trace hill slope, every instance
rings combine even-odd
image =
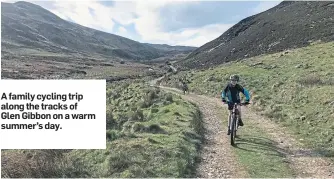
[[[56,53],[77,54],[81,54],[93,56],[99,56],[109,58],[118,58],[132,60],[145,60],[157,58],[166,55],[166,51],[155,48],[149,45],[140,43],[123,37],[107,33],[82,26],[62,19],[50,12],[37,5],[30,3],[21,1],[14,3],[1,3],[1,22],[2,38],[1,36],[2,53],[25,54],[31,52],[46,51]]]
[[[244,19],[232,27],[216,39],[200,47],[191,53],[180,65],[184,65],[191,68],[198,68],[207,67],[233,60],[256,56],[261,54],[274,53],[290,48],[294,48],[306,46],[312,41],[320,40],[325,41],[334,41],[334,2],[301,2],[283,2],[275,7],[256,15]]]
[[[268,117],[279,124],[287,127],[293,131],[301,140],[307,146],[318,150],[329,157],[334,157],[334,85],[334,42],[315,44],[305,47],[291,50],[287,53],[278,53],[267,55],[263,55],[235,62],[228,63],[206,70],[201,69],[189,71],[183,71],[176,75],[169,76],[162,81],[162,85],[166,85],[174,87],[178,85],[178,80],[185,77],[189,82],[189,89],[196,93],[220,98],[220,94],[222,90],[228,82],[229,75],[237,73],[241,76],[240,84],[249,89],[252,98],[250,107],[256,110],[263,115]]]
[[[186,53],[191,52],[196,49],[197,49],[197,47],[185,46],[173,46],[165,44],[157,44],[143,43],[146,44],[160,50],[168,52],[184,52]]]

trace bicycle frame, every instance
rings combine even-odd
[[[231,113],[230,118],[228,124],[228,125],[231,131],[232,131],[231,126],[232,128],[232,121],[234,118],[235,116],[236,118],[236,122],[235,120],[236,124],[236,130],[238,127],[239,113],[237,106],[239,104],[235,103],[234,104],[232,111],[232,115]],[[240,103],[239,105],[241,105]]]
[[[245,104],[241,103],[234,103],[233,105],[232,114],[231,114],[228,122],[228,126],[230,131],[231,141],[231,145],[235,145],[235,141],[236,133],[238,129],[239,125],[239,116],[240,118],[239,114],[240,114],[238,109],[238,105],[242,106]]]

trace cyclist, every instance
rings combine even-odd
[[[185,79],[181,80],[179,81],[181,81],[182,89],[185,94],[186,90],[188,93],[188,87]]]
[[[237,75],[231,75],[230,77],[230,81],[222,92],[221,96],[222,100],[223,103],[227,103],[228,104],[229,116],[229,120],[232,113],[234,103],[241,103],[241,102],[239,94],[241,91],[245,96],[246,97],[245,104],[249,104],[250,98],[249,91],[239,84],[238,85],[239,80],[239,76]],[[241,107],[242,106],[238,105],[239,115],[239,126],[243,126],[243,123],[241,117]],[[230,126],[228,126],[228,136],[230,133]],[[226,101],[226,97],[227,97],[228,101]]]

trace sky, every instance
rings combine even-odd
[[[71,21],[87,27],[122,36],[139,42],[148,43],[193,46],[198,47],[203,45],[208,42],[213,40],[221,35],[227,30],[241,20],[252,15],[265,11],[279,4],[282,1],[191,1],[187,0],[169,1],[160,0],[114,1],[99,1],[95,0],[75,1],[29,1],[42,7],[50,11],[65,20]]]

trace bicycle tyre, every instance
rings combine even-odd
[[[231,145],[234,146],[235,144],[236,129],[236,117],[233,113],[232,117],[231,132],[230,134],[231,138]]]

